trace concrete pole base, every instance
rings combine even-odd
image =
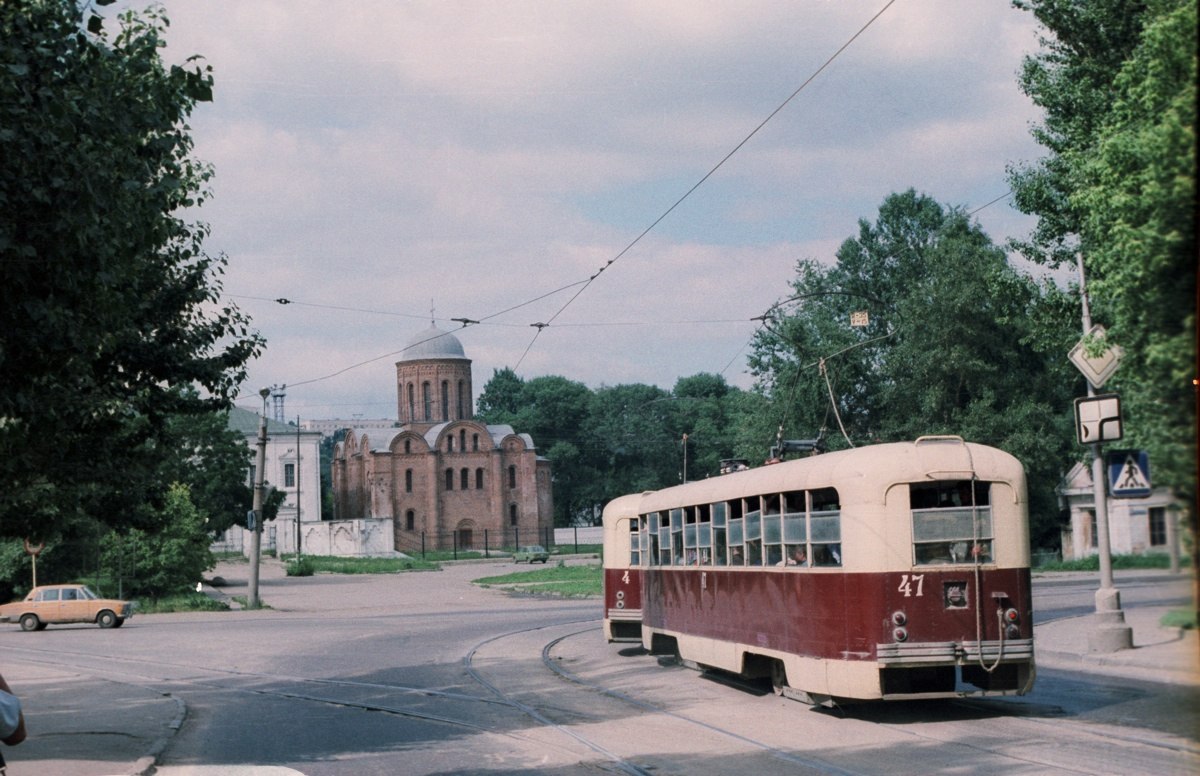
[[[1109,653],[1133,648],[1132,629],[1125,621],[1123,611],[1120,607],[1120,594],[1115,588],[1101,588],[1095,595],[1096,612],[1093,616],[1092,627],[1088,634],[1088,653]]]

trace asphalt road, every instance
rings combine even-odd
[[[814,773],[829,774],[1188,773],[1196,771],[1200,722],[1194,690],[1071,672],[1041,671],[1034,693],[1021,699],[885,704],[821,711],[772,695],[768,688],[692,671],[626,646],[604,644],[599,630],[599,601],[559,601],[515,596],[471,585],[471,579],[507,569],[503,566],[456,566],[440,572],[380,576],[265,579],[261,591],[268,611],[136,616],[121,630],[58,627],[36,634],[39,659],[169,693],[187,705],[187,718],[160,758],[162,776],[216,776],[249,765],[308,776],[382,774],[641,774]],[[1093,591],[1087,582],[1035,585],[1035,607],[1042,619],[1090,611]],[[1126,606],[1169,598],[1188,601],[1188,587],[1122,581]],[[13,634],[4,647],[27,644],[31,634]],[[235,581],[236,567],[220,571]]]

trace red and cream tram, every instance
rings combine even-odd
[[[605,628],[610,640],[629,627],[635,605],[631,583],[641,582],[641,641],[653,653],[676,653],[683,661],[753,677],[770,677],[776,690],[811,702],[1025,694],[1035,679],[1025,474],[1020,462],[1002,451],[951,437],[924,437],[910,443],[881,444],[783,462],[617,500],[605,513]]]

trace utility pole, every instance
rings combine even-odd
[[[1100,575],[1100,586],[1095,595],[1095,612],[1093,627],[1088,636],[1088,652],[1105,653],[1133,648],[1132,628],[1126,624],[1120,602],[1120,594],[1114,583],[1112,565],[1106,490],[1107,477],[1100,442],[1089,444],[1092,456],[1092,478],[1097,532]],[[1082,323],[1085,337],[1092,329],[1082,253],[1077,258],[1082,306]],[[1088,397],[1094,397],[1096,393],[1091,381],[1087,380]]]
[[[263,408],[260,423],[253,495],[252,510],[254,525],[251,534],[250,573],[248,601],[248,609],[260,609],[259,587],[261,542],[264,518],[264,488],[267,436],[267,401],[272,389],[264,388],[259,392],[263,402]]]
[[[296,462],[295,483],[296,491],[295,495],[296,501],[296,559],[298,563],[301,557],[301,490],[300,486],[301,476],[301,438],[300,417],[298,414],[296,424],[296,452],[297,450]]]

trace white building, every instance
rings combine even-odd
[[[1115,498],[1110,496],[1106,501],[1109,527],[1110,549],[1113,555],[1137,555],[1178,552],[1182,506],[1166,488],[1153,488],[1150,495],[1140,498]],[[1098,536],[1090,465],[1077,462],[1064,479],[1060,494],[1070,512],[1070,526],[1062,531],[1063,559],[1068,561],[1098,554]]]
[[[300,527],[302,549],[307,552],[305,532],[321,528],[320,450],[321,434],[317,431],[307,431],[294,425],[268,419],[264,481],[286,495],[275,519],[265,524],[262,547],[264,551],[273,549],[282,554],[295,554],[297,542],[297,520]],[[261,414],[234,406],[229,415],[229,427],[242,434],[253,455],[248,474],[250,484],[254,482]],[[248,552],[250,543],[243,528],[234,526],[214,545],[214,550]]]

